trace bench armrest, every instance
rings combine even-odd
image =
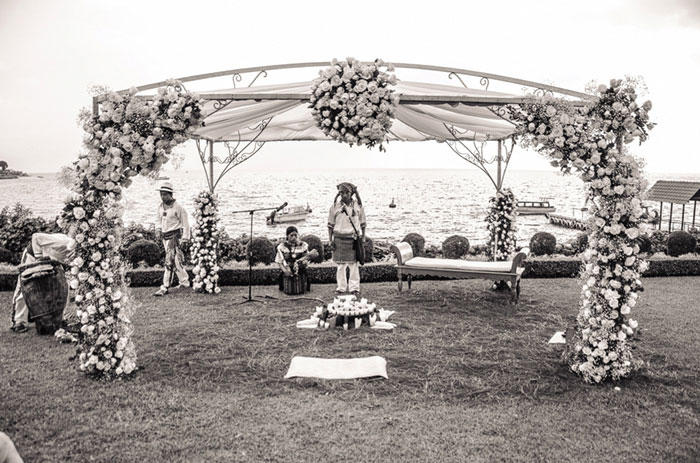
[[[406,262],[414,257],[411,245],[406,242],[400,242],[395,245],[391,245],[390,250],[395,254],[397,261],[398,265],[404,265]]]
[[[511,269],[511,273],[516,273],[519,267],[524,267],[524,262],[527,258],[529,254],[529,248],[522,248],[513,258],[513,264]]]

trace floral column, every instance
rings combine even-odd
[[[193,270],[194,277],[193,287],[197,292],[217,293],[221,291],[218,285],[218,273],[217,254],[219,238],[218,231],[218,201],[216,195],[208,191],[202,191],[195,199],[195,217],[196,225],[193,229],[192,261],[195,266]]]
[[[566,359],[571,369],[589,382],[599,383],[609,379],[616,380],[630,375],[642,362],[634,358],[630,342],[638,323],[630,317],[642,290],[641,276],[648,266],[639,256],[638,237],[646,231],[642,222],[641,196],[646,186],[638,161],[628,153],[624,145],[636,140],[645,141],[654,124],[649,122],[651,103],[637,104],[636,81],[629,79],[625,81],[613,79],[609,86],[601,85],[595,90],[595,100],[583,107],[572,107],[567,101],[547,96],[540,99],[539,103],[509,108],[511,117],[519,123],[519,131],[524,145],[533,147],[550,158],[553,165],[565,172],[577,171],[587,184],[591,208],[589,247],[584,254],[583,284],[575,338],[567,340]]]
[[[490,255],[497,261],[503,261],[508,259],[512,255],[515,250],[516,244],[516,235],[517,229],[515,221],[515,215],[516,201],[514,195],[510,189],[501,189],[496,196],[491,198],[489,210],[486,218],[488,234],[487,249]]]
[[[67,200],[62,217],[65,226],[74,233],[77,243],[76,256],[72,263],[70,287],[76,291],[77,314],[80,319],[79,351],[80,369],[92,375],[107,377],[127,375],[136,370],[136,353],[132,338],[131,314],[133,307],[124,278],[125,269],[118,252],[121,243],[122,217],[121,197],[123,188],[130,186],[133,176],[140,174],[156,177],[173,148],[188,139],[189,134],[199,126],[201,119],[201,110],[198,97],[184,90],[178,81],[168,81],[168,87],[159,89],[156,95],[147,98],[136,96],[137,88],[125,93],[101,92],[98,115],[84,110],[80,117],[86,134],[84,141],[86,150],[74,164],[74,197]]]

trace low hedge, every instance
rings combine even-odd
[[[526,261],[523,278],[570,278],[578,276],[582,266],[581,261],[574,259],[545,260],[533,259]],[[700,276],[700,259],[649,258],[649,268],[643,277]],[[366,264],[360,268],[362,282],[376,282],[397,281],[397,273],[393,263],[382,262]],[[131,287],[157,287],[162,283],[163,268],[152,268],[150,269],[136,269],[127,271],[127,278]],[[336,267],[333,263],[311,264],[308,268],[310,281],[315,284],[329,284],[335,282]],[[219,271],[219,284],[223,286],[244,286],[248,284],[248,267],[226,268]],[[276,265],[254,267],[252,273],[254,285],[274,285],[278,283],[279,269]],[[17,281],[17,270],[0,272],[0,291],[13,291]],[[445,278],[430,276],[413,277],[414,280],[440,280]]]

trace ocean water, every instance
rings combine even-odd
[[[223,178],[216,189],[220,202],[221,222],[231,237],[250,232],[250,213],[234,213],[240,210],[276,207],[286,201],[291,206],[308,204],[313,211],[304,221],[295,223],[301,234],[311,233],[325,239],[327,235],[328,210],[335,196],[337,183],[349,181],[357,185],[365,208],[367,220],[367,237],[396,242],[412,231],[424,236],[427,243],[439,245],[448,236],[455,234],[466,236],[473,245],[486,241],[485,217],[489,199],[496,190],[483,172],[467,169],[452,170],[440,169],[378,169],[298,171],[238,171],[234,169]],[[533,171],[508,171],[505,184],[512,189],[517,199],[535,201],[546,199],[557,209],[556,213],[581,218],[585,190],[583,182],[575,176],[565,176],[557,172]],[[0,181],[0,208],[20,201],[38,215],[51,218],[58,214],[69,191],[57,183],[57,174],[36,174],[29,177]],[[131,187],[124,192],[125,223],[155,223],[159,195],[156,190],[159,182],[137,176]],[[174,185],[176,198],[190,214],[193,209],[193,196],[208,187],[202,170],[176,170],[163,172]],[[555,235],[560,243],[574,237],[579,231],[566,229],[549,224],[544,216],[519,216],[518,221],[518,241],[525,244],[537,231],[547,231]],[[253,213],[253,232],[255,236],[282,237],[288,224],[266,225],[265,218],[269,211]],[[697,180],[697,176],[649,175],[650,185],[657,179]],[[388,207],[393,198],[397,208]]]

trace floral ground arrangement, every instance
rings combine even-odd
[[[394,329],[396,325],[387,321],[394,312],[380,307],[375,303],[371,303],[365,298],[358,299],[353,295],[336,296],[326,307],[317,306],[310,318],[297,322],[297,328],[319,328],[326,329],[340,327],[346,330],[363,326],[379,329]]]
[[[308,300],[268,300],[268,304],[233,305],[247,295],[246,287],[225,287],[218,296],[181,291],[165,301],[151,296],[152,288],[130,289],[141,305],[131,321],[140,334],[138,370],[128,379],[106,382],[87,377],[67,366],[76,346],[45,337],[0,330],[0,370],[2,374],[0,429],[12,437],[26,461],[291,461],[357,460],[418,461],[570,461],[580,454],[593,461],[692,461],[698,458],[696,431],[700,423],[700,314],[695,307],[700,297],[700,277],[648,278],[644,295],[637,308],[641,329],[636,349],[647,365],[628,380],[595,386],[585,384],[560,363],[561,346],[546,344],[554,332],[574,323],[580,288],[577,279],[530,280],[517,308],[506,303],[507,296],[487,290],[489,283],[481,280],[425,282],[399,295],[395,283],[363,284],[361,296],[395,310],[396,330],[298,330],[294,324],[312,311]],[[304,379],[282,380],[293,355],[344,358],[380,355],[386,358],[389,379],[336,381]],[[332,302],[335,285],[314,285],[311,296]],[[0,293],[0,317],[9,320],[11,292]],[[254,294],[281,297],[275,286],[253,288]]]

